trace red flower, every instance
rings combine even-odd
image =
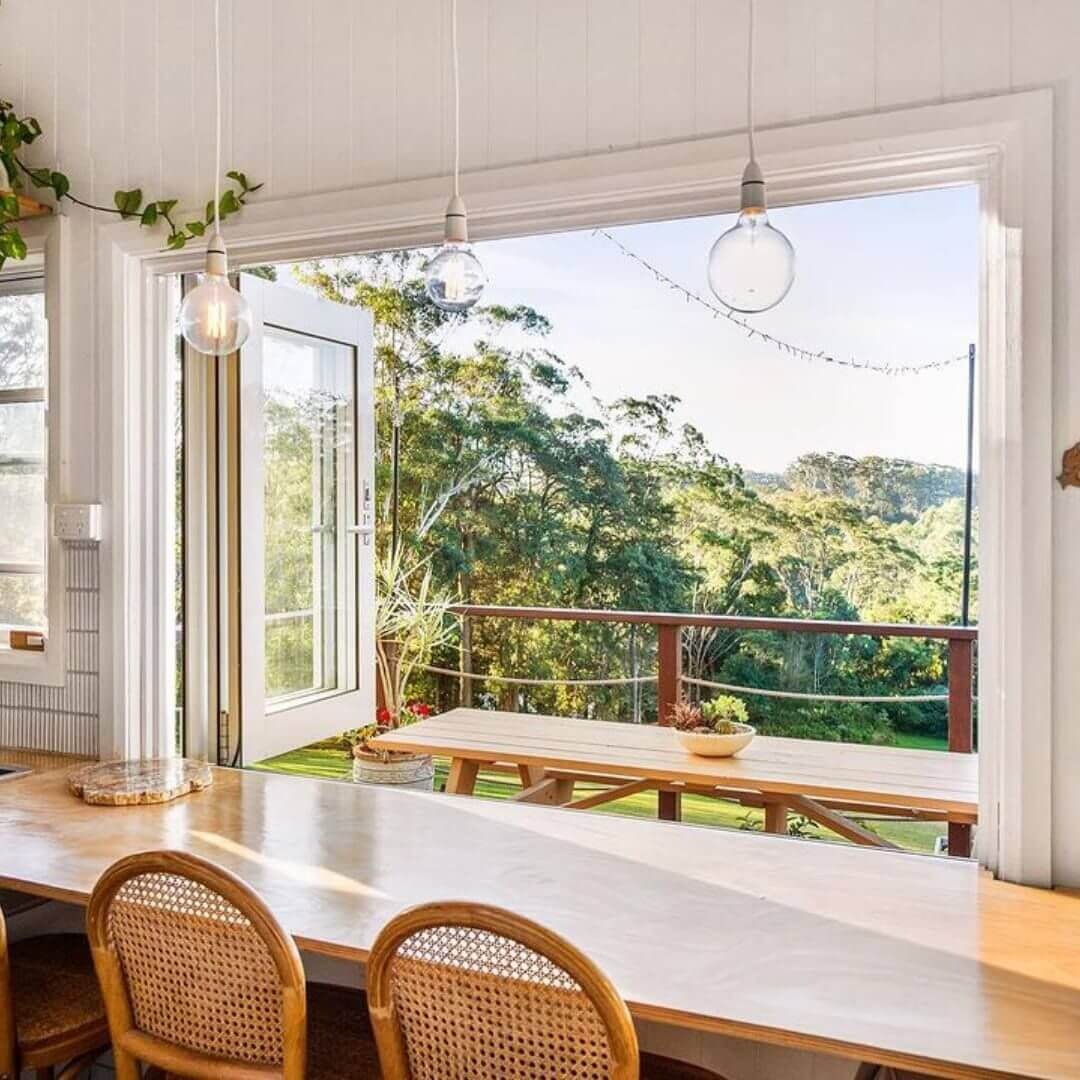
[[[389,724],[391,720],[391,713],[387,708],[383,707],[378,709],[376,718],[378,724],[384,726]]]
[[[418,703],[414,708],[414,712],[421,717],[429,717],[432,713],[432,708],[425,703]]]

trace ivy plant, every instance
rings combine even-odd
[[[245,173],[233,170],[226,174],[232,185],[223,192],[216,209],[213,198],[207,202],[203,217],[185,222],[178,221],[175,212],[178,202],[175,198],[146,201],[142,189],[119,190],[114,193],[114,206],[97,206],[71,193],[69,177],[54,169],[29,167],[21,155],[43,132],[37,119],[28,116],[20,117],[10,102],[0,101],[0,164],[6,172],[13,190],[0,192],[0,268],[8,259],[19,260],[26,258],[27,246],[16,224],[20,213],[17,192],[25,189],[27,182],[36,189],[50,191],[58,204],[66,199],[83,207],[117,215],[124,219],[137,219],[142,227],[167,227],[166,246],[172,250],[183,248],[189,240],[204,236],[216,220],[221,221],[240,210],[250,196],[263,185],[250,183]]]

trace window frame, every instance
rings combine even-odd
[[[984,237],[981,310],[980,497],[983,518],[980,659],[980,862],[1005,879],[1044,886],[1054,881],[1054,854],[1061,853],[1064,878],[1080,879],[1080,854],[1065,845],[1080,797],[1053,788],[1055,739],[1064,745],[1070,705],[1080,694],[1080,669],[1066,662],[1068,643],[1080,619],[1055,610],[1052,594],[1080,591],[1080,569],[1054,553],[1053,316],[1053,91],[1041,89],[763,129],[757,139],[773,205],[830,200],[971,182],[980,186]],[[154,346],[154,318],[159,276],[194,269],[202,252],[159,252],[153,239],[125,226],[106,226],[97,234],[107,240],[99,354],[110,373],[111,467],[107,494],[114,511],[114,542],[103,548],[103,583],[110,634],[102,643],[110,658],[102,689],[102,751],[127,755],[168,747],[166,650],[171,606],[163,592],[170,539],[161,473],[170,466],[153,432],[163,414],[159,372],[142,361]],[[468,178],[472,233],[478,239],[734,211],[746,139],[736,134],[481,171]],[[252,204],[229,231],[236,263],[276,262],[439,243],[446,181],[437,177]],[[134,459],[152,465],[136,470],[125,465]]]
[[[0,647],[0,681],[26,683],[49,686],[64,686],[66,679],[67,609],[66,597],[67,584],[66,561],[63,542],[54,537],[52,518],[54,508],[62,502],[65,489],[64,361],[68,353],[68,328],[64,304],[69,291],[69,223],[65,217],[58,215],[19,223],[27,245],[28,259],[42,263],[47,328],[46,373],[44,392],[46,444],[46,506],[44,569],[47,630],[45,651],[38,653]]]

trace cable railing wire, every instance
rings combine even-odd
[[[843,695],[788,691],[743,686],[700,679],[682,675],[680,681],[687,684],[729,692],[780,699],[871,704],[917,704],[948,701],[948,694],[906,695]],[[584,687],[622,686],[657,682],[657,675],[600,679],[528,678],[476,673],[427,665],[422,669],[430,673],[468,680],[525,686],[561,686]]]

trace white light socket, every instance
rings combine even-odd
[[[62,504],[53,506],[53,536],[57,539],[69,541],[100,541],[102,528],[101,504]]]

